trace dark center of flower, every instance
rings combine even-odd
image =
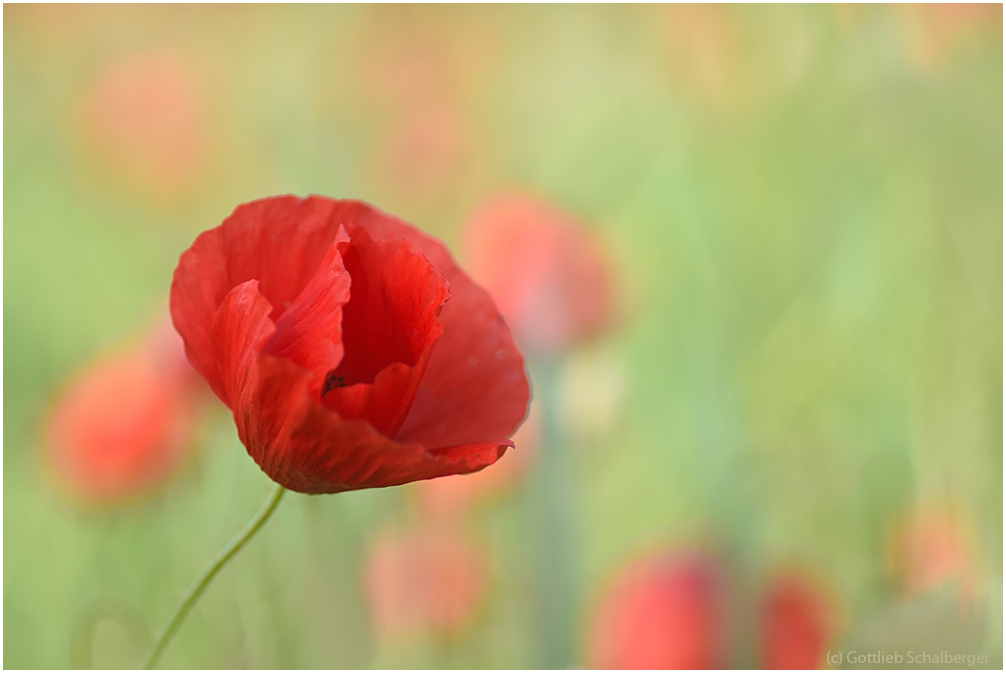
[[[333,389],[347,386],[344,376],[337,375],[335,370],[328,372],[325,378],[322,389],[321,394],[323,396]]]

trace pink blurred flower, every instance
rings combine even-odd
[[[451,97],[457,90],[457,79],[452,62],[436,35],[428,34],[421,30],[417,31],[412,26],[401,34],[389,34],[388,25],[382,25],[369,47],[371,54],[365,83],[378,98],[403,112],[408,108],[422,106]]]
[[[445,634],[456,633],[471,621],[486,591],[489,572],[487,558],[480,548],[455,530],[447,528],[418,528],[408,531],[387,531],[377,537],[369,551],[364,582],[373,628],[380,635],[394,638],[426,633]]]
[[[888,561],[895,580],[906,594],[913,595],[924,593],[955,582],[963,603],[969,601],[973,593],[976,579],[976,559],[974,537],[964,516],[954,508],[940,505],[926,505],[907,514],[892,526],[888,540]]]
[[[174,191],[192,179],[203,157],[205,136],[200,97],[190,65],[176,53],[159,51],[137,54],[112,62],[101,74],[87,95],[85,103],[85,122],[87,131],[98,148],[124,172],[158,191]]]
[[[422,197],[436,192],[445,187],[461,168],[464,159],[466,140],[460,116],[453,106],[446,104],[430,104],[401,118],[391,126],[377,151],[377,169],[383,181],[396,191],[414,197]]]
[[[520,341],[531,349],[548,352],[563,349],[577,340],[593,335],[609,322],[613,309],[613,293],[609,267],[600,246],[584,227],[568,215],[531,196],[508,194],[491,199],[478,208],[467,223],[464,234],[464,248],[472,275],[489,291]]]
[[[923,73],[934,74],[946,68],[961,45],[965,44],[983,31],[989,34],[998,34],[1000,41],[1002,33],[1002,4],[914,4],[894,5],[893,9],[899,16],[905,36],[905,55],[908,61]]]
[[[837,617],[835,608],[828,592],[819,584],[806,575],[793,571],[777,574],[768,585],[759,608],[762,666],[767,669],[817,669],[827,664],[825,658],[836,629]]]
[[[379,116],[387,115],[388,121],[375,148],[374,169],[377,179],[399,198],[425,199],[438,195],[456,181],[470,155],[470,139],[462,108],[463,90],[460,67],[436,26],[398,25],[383,22],[367,47],[369,60],[365,85],[378,104]]]
[[[159,324],[138,343],[111,353],[90,365],[74,378],[56,399],[45,430],[46,449],[45,461],[52,478],[72,499],[91,504],[108,504],[146,493],[162,485],[185,459],[191,448],[197,412],[207,398],[205,388],[186,360],[181,339],[166,321]]]
[[[476,473],[465,475],[456,475],[416,482],[415,487],[419,508],[425,514],[437,520],[450,520],[458,518],[472,505],[480,500],[493,497],[513,487],[524,478],[537,452],[540,439],[540,430],[535,406],[532,401],[528,417],[512,437],[515,447],[509,451],[493,465]]]
[[[717,668],[726,664],[725,651],[726,612],[724,579],[718,563],[700,553],[688,552],[662,552],[641,558],[623,569],[603,594],[594,616],[589,634],[588,663],[592,669],[696,669]]]

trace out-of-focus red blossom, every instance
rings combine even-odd
[[[981,32],[1002,35],[1002,4],[943,4],[909,4],[893,6],[893,10],[898,13],[906,33],[905,53],[908,61],[923,73],[934,74],[945,68],[958,48]]]
[[[435,192],[446,185],[462,164],[465,147],[465,134],[458,112],[450,105],[434,104],[403,117],[390,128],[377,153],[377,169],[382,177],[398,192],[419,196]]]
[[[972,596],[976,577],[974,536],[970,529],[964,516],[951,508],[935,505],[928,505],[920,508],[903,517],[893,525],[888,542],[888,556],[891,569],[902,590],[909,595],[917,595],[955,582],[962,600],[965,604]]]
[[[517,336],[519,342],[531,349],[547,352],[563,349],[578,339],[588,337],[606,325],[611,316],[613,300],[610,273],[603,251],[585,228],[569,216],[535,198],[522,195],[502,195],[488,201],[478,208],[467,223],[464,234],[465,253],[473,275],[492,295]]]
[[[102,73],[88,94],[85,104],[86,127],[93,141],[125,172],[137,177],[150,186],[169,191],[185,185],[194,175],[203,157],[205,136],[200,98],[190,66],[177,53],[161,51],[134,55],[114,62]]]
[[[115,352],[90,366],[69,384],[56,401],[46,428],[47,467],[61,489],[77,500],[97,504],[116,502],[141,494],[162,485],[183,461],[191,448],[196,415],[206,395],[204,385],[186,361],[181,340],[171,327],[165,323],[155,328],[143,341],[129,348]]]
[[[819,669],[826,664],[825,656],[836,630],[837,618],[829,593],[815,581],[801,574],[789,572],[776,576],[770,583],[762,599],[759,613],[760,621],[761,652],[763,669]]]
[[[589,632],[588,663],[592,669],[696,669],[719,668],[725,665],[726,621],[725,587],[722,571],[715,561],[699,553],[663,553],[643,557],[625,568],[601,597]]]
[[[443,49],[441,36],[425,33],[410,22],[407,28],[389,36],[387,25],[382,25],[369,45],[370,57],[365,84],[380,99],[403,113],[451,97],[457,88],[456,64]]]
[[[454,530],[446,528],[422,528],[404,532],[387,532],[377,537],[370,551],[366,567],[365,590],[373,627],[378,634],[393,638],[431,632],[441,634],[456,633],[471,621],[486,591],[489,572],[487,557],[479,547]]]
[[[376,150],[374,168],[378,178],[398,195],[420,199],[434,195],[450,184],[464,164],[469,147],[469,140],[459,103],[460,74],[457,65],[444,50],[441,36],[410,23],[406,26],[395,29],[383,23],[371,46],[371,60],[366,85],[390,115],[390,120]]]
[[[491,298],[458,267],[443,244],[403,221],[358,201],[283,196],[258,200],[238,207],[220,226],[203,233],[181,257],[171,290],[173,322],[185,341],[189,360],[233,412],[241,441],[266,474],[285,487],[309,494],[388,486],[447,475],[474,472],[495,462],[514,443],[508,439],[526,415],[530,392],[523,359]]]
[[[481,499],[492,497],[512,487],[523,478],[536,454],[540,438],[538,420],[533,403],[528,417],[512,438],[517,448],[509,452],[491,469],[468,475],[458,475],[416,483],[418,504],[422,512],[435,519],[442,520],[451,520],[463,514],[469,506]]]

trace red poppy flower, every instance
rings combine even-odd
[[[820,668],[827,663],[825,658],[829,643],[834,635],[836,617],[829,596],[818,584],[801,575],[789,572],[777,577],[771,582],[762,601],[760,610],[762,658],[763,667],[767,669],[813,669]]]
[[[309,494],[396,485],[445,475],[472,472],[494,463],[513,443],[508,439],[525,416],[530,393],[523,360],[491,298],[458,268],[444,245],[402,221],[361,202],[281,196],[243,204],[218,227],[202,233],[180,259],[171,291],[172,316],[194,367],[204,375],[217,395],[232,409],[241,441],[265,473],[285,487]]]
[[[183,461],[190,448],[195,417],[205,392],[198,376],[185,360],[181,342],[176,333],[166,324],[157,328],[138,344],[107,356],[81,373],[57,399],[46,429],[47,467],[60,487],[78,500],[94,503],[108,503],[140,494],[162,484]]]
[[[602,596],[590,634],[589,666],[599,669],[697,669],[718,668],[723,665],[725,614],[723,580],[717,564],[701,555],[664,553],[643,558],[628,566]]]
[[[488,201],[477,210],[466,225],[465,238],[466,255],[475,279],[487,288],[514,329],[521,343],[540,351],[561,350],[577,339],[589,337],[606,324],[612,311],[612,291],[609,270],[601,249],[582,226],[570,217],[547,204],[528,196],[504,195]]]
[[[383,636],[400,637],[429,631],[444,634],[456,632],[469,623],[485,593],[489,574],[487,557],[479,547],[454,530],[421,528],[405,532],[386,532],[377,538],[370,551],[366,567],[365,593],[375,631]]]

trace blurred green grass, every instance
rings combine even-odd
[[[1002,662],[1002,7],[938,28],[912,18],[911,8],[741,7],[699,11],[658,7],[4,7],[4,408],[4,664],[12,668],[68,667],[75,624],[94,605],[121,605],[152,631],[201,566],[255,510],[270,486],[246,454],[222,411],[209,421],[200,465],[152,502],[113,514],[78,512],[49,493],[38,472],[39,432],[52,393],[77,365],[164,305],[176,257],[199,231],[216,225],[241,201],[284,192],[363,198],[441,237],[455,250],[464,218],[485,194],[518,186],[541,194],[590,222],[620,263],[624,319],[604,340],[625,366],[629,387],[621,421],[596,447],[570,447],[581,524],[580,603],[589,606],[601,580],[639,548],[713,535],[752,576],[782,558],[805,558],[835,579],[851,625],[871,618],[895,599],[883,566],[884,533],[891,518],[914,503],[941,498],[964,504],[978,531],[983,595],[990,608],[987,647]],[[407,517],[408,488],[288,500],[261,536],[213,585],[162,663],[180,667],[536,667],[531,530],[536,513],[525,491],[478,514],[477,530],[494,551],[491,599],[463,638],[393,649],[370,634],[358,577],[368,532],[385,520]],[[162,193],[109,164],[84,130],[82,101],[109,62],[158,49],[179,55],[194,72],[206,155],[187,183]],[[380,73],[417,60],[457,127],[459,151],[433,143],[395,155],[411,171],[396,179],[381,152],[418,110],[405,85]],[[95,666],[133,666],[145,648],[114,622],[99,629],[93,646]]]

